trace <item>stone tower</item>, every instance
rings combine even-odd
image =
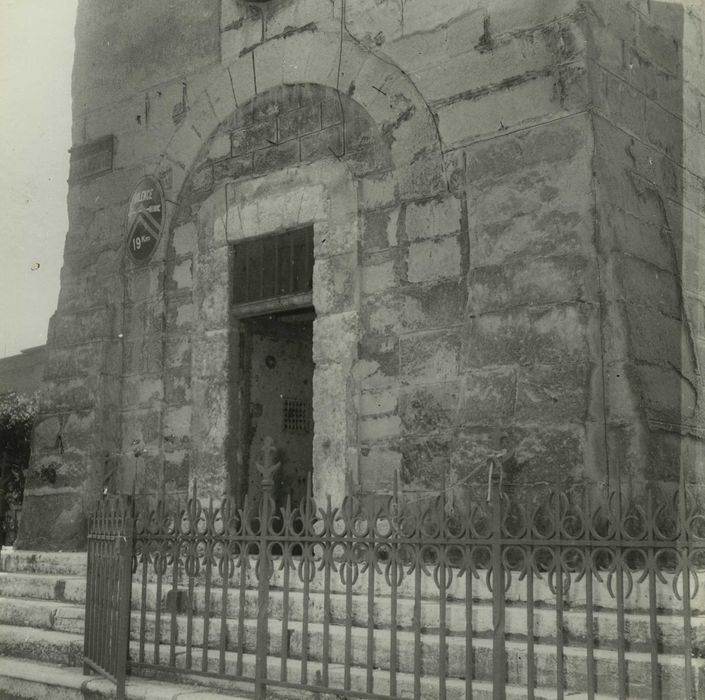
[[[86,513],[103,489],[179,495],[197,481],[199,493],[257,493],[256,457],[266,434],[273,437],[281,462],[280,492],[300,494],[310,478],[316,496],[387,493],[396,479],[407,498],[420,498],[445,485],[485,481],[487,456],[505,454],[506,484],[589,482],[634,488],[664,481],[702,482],[704,318],[702,243],[705,229],[705,67],[702,18],[688,4],[639,0],[443,0],[223,0],[124,2],[81,0],[77,19],[68,233],[58,308],[50,324],[44,398],[35,433],[19,548],[82,548]],[[43,480],[47,464],[54,466],[54,483]]]

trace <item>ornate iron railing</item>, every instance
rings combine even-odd
[[[452,504],[446,490],[433,500],[406,503],[397,492],[385,498],[346,498],[340,506],[316,504],[311,497],[277,510],[270,498],[238,507],[232,499],[203,503],[195,496],[183,507],[160,502],[139,512],[135,527],[133,665],[136,669],[232,679],[254,684],[257,697],[287,687],[365,698],[506,698],[506,687],[524,689],[526,698],[545,697],[546,688],[559,699],[577,690],[592,700],[598,693],[619,697],[704,697],[705,603],[701,586],[705,569],[705,512],[695,497],[684,490],[649,492],[627,501],[618,493],[604,494],[595,486],[502,491],[497,467],[486,499],[453,490]]]

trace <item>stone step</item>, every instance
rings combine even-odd
[[[60,576],[74,576],[85,577],[87,566],[87,552],[49,552],[22,550],[15,550],[11,547],[3,547],[0,551],[0,571],[18,573],[49,574]]]
[[[94,675],[84,676],[81,669],[54,665],[42,662],[0,658],[0,700],[34,700],[38,698],[49,698],[53,700],[107,700],[115,697],[114,685],[109,681]],[[224,682],[202,677],[186,676],[183,684],[168,683],[132,675],[127,677],[126,690],[126,700],[221,700],[225,697],[231,700],[251,700],[253,693],[249,684]],[[267,690],[267,697],[289,700],[335,700],[337,695],[330,693],[314,693],[292,688],[279,688],[270,685]],[[477,700],[492,700],[492,684],[475,680],[473,684],[473,697]],[[507,685],[507,700],[521,700],[527,696],[524,688]],[[555,692],[538,689],[535,700],[556,700]],[[613,696],[597,695],[594,700],[614,700]],[[437,699],[432,690],[423,697]],[[571,700],[581,700],[581,696],[571,696]],[[425,683],[422,687],[425,691],[430,684]],[[198,688],[191,684],[198,682]]]
[[[0,624],[22,627],[30,627],[82,635],[84,631],[84,606],[66,604],[51,600],[31,600],[15,598],[0,598]]]
[[[85,594],[86,586],[85,577],[68,576],[53,574],[12,573],[0,572],[0,597],[22,598],[42,600],[53,600],[84,605],[85,601]]]
[[[415,599],[417,584],[421,600],[438,600],[439,588],[434,570],[431,565],[417,582],[414,573],[405,573],[395,592],[398,599]],[[371,587],[374,598],[390,598],[391,588],[386,578],[388,562],[379,562],[381,572],[374,573],[374,580],[370,582],[370,573],[359,567],[349,588],[353,596],[367,596]],[[648,612],[651,598],[649,576],[640,581],[641,571],[623,574],[624,588],[628,593],[624,601],[625,610]],[[681,590],[680,583],[674,587],[674,575],[667,572],[661,572],[662,581],[658,576],[653,583],[657,610],[681,613],[685,606],[674,590]],[[617,604],[614,594],[616,587],[615,579],[605,572],[592,574],[592,604],[595,609],[616,610]],[[292,560],[294,568],[289,570],[288,579],[280,558],[276,558],[270,581],[271,587],[302,592],[304,585],[301,578],[303,564],[295,556]],[[322,594],[327,586],[331,593],[346,594],[348,589],[337,561],[338,572],[332,571],[327,585],[323,571],[316,570],[309,584],[309,592]],[[586,605],[586,576],[577,577],[564,578],[564,606],[583,609]],[[555,607],[556,594],[549,577],[534,574],[532,604],[547,607]],[[257,589],[256,558],[251,558],[242,566],[235,566],[229,579],[229,585],[237,589],[243,579],[247,588]],[[527,578],[515,571],[507,573],[506,600],[525,604],[528,599]],[[446,582],[447,599],[462,601],[467,597],[466,576],[449,567],[446,571]],[[493,598],[486,571],[480,569],[472,579],[471,594],[473,600],[491,602]],[[690,606],[691,614],[705,614],[705,572],[699,572],[699,584]],[[139,564],[135,580],[145,577],[150,584],[158,579],[151,566],[143,567]],[[201,566],[193,579],[195,587],[204,586],[206,575],[205,568]],[[211,587],[218,588],[223,584],[215,566],[211,574]],[[186,587],[190,582],[181,569],[177,581],[179,587]],[[163,585],[172,585],[171,571],[162,578]]]
[[[115,697],[115,687],[110,681],[94,675],[85,677],[80,668],[54,665],[33,660],[10,659],[0,658],[0,700],[27,700],[41,698],[48,698],[52,700],[88,700],[111,699]],[[214,689],[195,688],[191,685],[158,682],[137,677],[128,677],[126,685],[126,700],[222,700],[226,698],[233,700],[249,700],[253,694],[231,688],[224,692]]]
[[[564,653],[564,689],[570,698],[586,697],[584,690],[587,684],[586,655],[583,649],[565,648]],[[626,658],[628,684],[627,695],[630,699],[651,698],[649,654],[627,653]],[[539,698],[556,696],[556,666],[555,649],[537,645],[535,649],[535,672]],[[688,698],[684,683],[683,659],[678,657],[662,656],[659,660],[662,697]],[[619,694],[617,683],[617,656],[614,652],[597,650],[594,655],[598,697],[613,697]],[[527,674],[525,645],[508,642],[507,647],[507,680],[510,687],[524,688],[524,698]],[[477,686],[491,687],[492,671],[491,640],[479,640],[474,644],[475,674],[473,689]],[[240,661],[234,652],[225,652],[223,659],[225,674],[254,677],[255,669],[255,656],[251,653],[244,653]],[[174,650],[176,666],[186,671],[205,672],[200,649],[192,649],[191,666],[187,665],[187,649],[177,646]],[[436,700],[440,697],[439,678],[425,668],[421,668],[421,697],[425,700]],[[445,700],[465,700],[465,678],[446,678]],[[414,677],[412,673],[400,672],[397,676],[397,694],[403,697],[413,697]],[[705,697],[705,660],[695,659],[693,663],[697,698]],[[375,692],[385,695],[389,694],[390,673],[385,669],[375,668],[373,672]],[[365,668],[354,666],[350,669],[351,687],[353,691],[365,691],[368,673]],[[298,685],[302,680],[301,660],[289,658],[286,663],[287,682]],[[343,687],[344,669],[341,664],[330,663],[328,667],[329,686]],[[205,673],[219,673],[221,658],[217,650],[207,650]],[[309,684],[322,677],[323,669],[320,659],[308,660],[307,671]],[[268,655],[268,677],[273,679],[281,678],[281,659],[274,655]],[[170,646],[162,645],[159,649],[159,658],[162,663],[170,658]],[[145,663],[154,663],[154,648],[145,649]],[[133,659],[139,659],[139,645],[133,641],[130,648]]]
[[[80,635],[0,624],[0,655],[77,667],[81,662],[82,639]],[[648,697],[650,673],[648,654],[632,653],[626,655],[630,698]],[[662,654],[660,658],[663,697],[686,698],[682,659]],[[553,697],[551,688],[555,686],[555,649],[541,645],[535,645],[536,682],[547,690],[537,695],[541,698]],[[614,652],[596,650],[595,665],[599,693],[616,695],[617,660]],[[491,692],[491,640],[476,640],[474,644],[475,674],[478,693],[483,688]],[[567,647],[564,651],[567,690],[584,688],[586,680],[585,651]],[[514,642],[507,642],[509,684],[516,690],[526,683],[526,659],[525,646]],[[438,698],[438,681],[429,668],[423,667],[422,698]],[[462,678],[448,678],[446,699],[463,698],[465,685]],[[697,659],[693,661],[699,696],[705,693],[705,661]],[[404,672],[397,674],[400,695],[413,695],[413,675]],[[355,666],[350,669],[354,688],[364,690],[367,674],[364,668]],[[388,692],[389,674],[378,667],[374,671],[376,691]],[[297,683],[300,679],[301,661],[289,658],[287,665],[289,682]],[[237,653],[225,652],[225,673],[237,674]],[[207,670],[218,673],[219,651],[208,649],[207,654]],[[243,676],[252,675],[254,671],[254,655],[246,652],[243,656]],[[281,662],[279,656],[271,655],[268,660],[268,672],[273,678],[280,672]],[[332,662],[329,667],[331,682],[342,683],[343,667]],[[177,666],[186,670],[186,648],[177,646],[175,653]],[[322,671],[320,660],[309,660],[309,678],[315,678],[316,671]],[[196,648],[191,652],[195,663],[189,670],[200,670],[201,649]],[[170,646],[162,644],[159,649],[162,661],[169,658]],[[131,654],[134,660],[139,657],[139,642],[132,641]],[[146,650],[146,662],[153,661],[154,648],[150,645]],[[361,653],[357,637],[354,656]],[[449,662],[453,664],[454,649],[449,652]],[[522,697],[514,693],[509,697]]]
[[[20,609],[16,599],[33,599],[56,602],[54,607],[63,609],[68,604],[85,605],[85,580],[75,577],[58,578],[44,574],[16,574],[0,573],[0,597],[15,600],[8,613]],[[349,615],[346,597],[340,594],[331,594],[328,611],[325,607],[323,593],[311,593],[307,608],[310,622],[321,624],[326,617],[332,624],[344,624],[349,618],[354,626],[367,628],[370,618],[376,628],[388,628],[391,624],[389,599],[380,598],[373,601],[372,616],[368,614],[368,599],[361,596],[352,596]],[[593,632],[603,648],[615,647],[618,639],[623,637],[632,650],[647,650],[651,643],[650,620],[645,613],[626,613],[623,630],[619,628],[617,616],[611,610],[593,612]],[[657,618],[661,651],[671,653],[683,648],[683,618],[678,615],[659,614]],[[563,632],[568,643],[584,644],[586,639],[586,613],[580,610],[565,610],[563,617]],[[556,620],[555,609],[534,607],[534,637],[536,641],[552,642],[556,635]],[[207,600],[205,589],[194,588],[192,608],[197,619],[208,609],[212,618],[219,618],[222,611],[222,590],[212,590]],[[466,602],[449,601],[446,606],[447,634],[465,636]],[[521,638],[526,637],[526,607],[510,603],[506,608],[506,629],[509,636]],[[492,606],[477,600],[473,606],[472,632],[478,636],[489,636],[492,632]],[[420,624],[422,632],[438,629],[438,601],[420,601]],[[397,625],[399,629],[413,630],[415,616],[414,601],[400,598],[397,602]],[[705,656],[705,616],[691,618],[693,648],[697,656]],[[289,592],[286,606],[289,620],[294,623],[303,619],[303,596],[299,591]],[[270,591],[269,617],[280,621],[284,613],[285,592],[276,589]],[[246,590],[243,595],[245,618],[256,619],[258,611],[258,594],[256,590]],[[240,600],[240,590],[229,590],[227,598],[227,617],[236,617]],[[145,589],[148,612],[156,611],[157,586],[150,583]],[[139,610],[143,588],[135,583],[133,587],[133,609]],[[162,590],[160,607],[163,611],[170,587]],[[28,620],[33,612],[30,605]],[[0,609],[0,620],[5,619]]]
[[[82,610],[76,606],[56,609],[50,602],[11,600],[0,600],[0,614],[5,628],[31,625],[67,635],[53,638],[51,661],[66,663],[81,649]],[[463,678],[465,671],[465,638],[449,636],[446,640],[446,674],[450,677]],[[439,640],[437,634],[421,634],[420,639],[420,663],[425,675],[437,675],[439,671]],[[490,680],[492,672],[491,639],[475,636],[473,640],[475,672],[476,678]],[[403,630],[397,632],[397,665],[400,672],[413,673],[415,662],[415,634]],[[34,641],[39,638],[31,627],[24,627],[24,631],[8,645],[0,633],[0,652],[10,655],[35,654]],[[391,641],[390,630],[373,630],[374,667],[383,670],[389,670]],[[352,665],[365,666],[367,659],[368,630],[354,627],[350,632]],[[345,658],[345,628],[332,625],[329,629],[329,662],[342,665]],[[535,644],[537,671],[543,669],[545,680],[549,684],[555,667],[556,650],[554,645]],[[287,656],[301,659],[303,632],[301,622],[290,622],[285,633]],[[323,655],[323,624],[310,623],[308,630],[308,654],[311,659],[320,660]],[[282,629],[279,621],[271,620],[269,627],[268,653],[277,657],[282,656]],[[256,620],[244,620],[242,630],[244,652],[254,653],[256,648]],[[203,620],[196,618],[191,621],[194,658],[201,658],[204,633]],[[240,629],[237,621],[229,619],[226,623],[226,650],[233,653],[239,646]],[[189,623],[187,616],[180,615],[175,618],[175,645],[185,653],[186,636]],[[633,662],[630,669],[631,676],[637,673],[648,676],[649,655],[646,651],[640,655],[630,652]],[[507,641],[510,663],[518,668],[526,648],[525,642]],[[160,639],[162,648],[169,650],[173,620],[170,615],[162,619],[160,625]],[[211,619],[209,623],[208,647],[218,648],[220,640],[220,619]],[[155,616],[151,613],[146,620],[147,642],[145,646],[146,653],[154,653]],[[616,652],[599,648],[596,652],[596,663],[616,663]],[[563,650],[567,659],[586,658],[585,648],[568,644]],[[132,614],[132,637],[139,649],[139,615]],[[659,659],[668,664],[674,664],[675,655],[661,654]],[[70,641],[75,643],[65,649],[60,645]],[[45,658],[41,651],[37,658]]]
[[[331,625],[344,625],[349,619],[356,628],[366,629],[371,621],[376,629],[388,629],[391,625],[389,600],[375,600],[372,617],[368,615],[367,600],[353,597],[349,616],[345,596],[332,595],[326,612],[323,594],[311,594],[307,608],[309,623],[322,623],[326,618]],[[603,648],[616,648],[619,639],[624,638],[629,649],[648,651],[651,646],[650,618],[642,613],[627,613],[624,618],[624,626],[620,629],[617,616],[612,611],[598,611],[592,615],[594,636]],[[683,649],[683,617],[663,614],[657,616],[658,640],[662,652],[672,653]],[[556,610],[536,607],[533,611],[533,636],[536,641],[553,642],[556,637]],[[563,634],[567,643],[585,644],[587,637],[587,620],[585,612],[568,610],[563,613]],[[509,605],[505,609],[506,632],[511,637],[521,639],[527,636],[527,612],[525,606]],[[478,602],[472,606],[472,635],[491,637],[493,632],[492,605]],[[446,604],[446,633],[451,636],[465,637],[466,607],[463,602]],[[194,592],[193,618],[202,620],[207,609],[212,620],[219,620],[222,614],[222,597],[218,591],[208,602]],[[438,603],[425,601],[420,604],[420,631],[435,632],[439,626]],[[399,600],[397,606],[397,629],[414,631],[415,612],[413,601]],[[705,617],[691,618],[692,646],[697,656],[705,656]],[[303,597],[291,592],[286,599],[287,621],[295,624],[303,620]],[[281,621],[284,615],[285,597],[283,591],[270,591],[269,619]],[[244,617],[255,621],[258,611],[257,591],[247,590],[244,595]],[[228,617],[237,618],[240,593],[234,590],[228,595],[226,613]],[[151,612],[156,611],[156,596],[152,598],[148,595],[147,609]],[[134,598],[132,607],[139,610],[139,598]],[[162,617],[171,617],[162,604]]]
[[[285,652],[288,657],[301,658],[303,646],[303,624],[299,621],[290,621],[284,631],[279,620],[269,619],[268,653],[279,657]],[[235,620],[226,620],[223,642],[227,651],[237,652],[241,637],[244,651],[255,653],[257,640],[257,620],[247,618],[241,625]],[[439,654],[441,647],[438,632],[419,634],[419,656],[424,673],[434,675],[439,673]],[[465,636],[446,636],[446,672],[448,676],[462,678],[465,672],[466,640]],[[397,666],[403,672],[413,673],[416,662],[416,634],[410,631],[398,630],[396,634]],[[177,616],[173,619],[170,615],[160,620],[159,641],[170,645],[173,628],[175,645],[185,648],[188,632],[189,621],[187,616]],[[473,634],[472,640],[477,676],[491,678],[491,625],[484,635]],[[371,632],[374,668],[390,669],[391,630],[374,628]],[[366,666],[370,630],[360,627],[349,629],[351,662],[358,666]],[[328,628],[328,658],[333,663],[344,664],[346,649],[346,628],[330,624]],[[306,648],[311,659],[323,659],[324,624],[309,622]],[[557,654],[555,640],[534,640],[537,653],[551,657],[540,664],[550,670]],[[221,640],[221,619],[209,619],[206,647],[218,650]],[[190,621],[192,646],[202,652],[205,628],[203,619],[194,618]],[[564,648],[567,655],[581,655],[587,659],[584,640],[566,640]],[[627,648],[630,653],[641,652],[641,656],[634,656],[635,663],[650,663],[650,643],[645,643]],[[145,621],[146,638],[153,648],[156,636],[155,617],[150,614]],[[525,654],[526,639],[507,639],[508,647]],[[616,647],[609,648],[600,644],[596,645],[603,659],[616,658]],[[132,638],[138,640],[140,636],[139,620],[133,615],[132,624]],[[659,657],[663,659],[683,659],[683,654],[668,654],[662,648]]]
[[[0,571],[19,574],[25,573],[55,575],[59,578],[86,577],[86,552],[39,552],[1,548],[0,553]],[[662,572],[663,581],[657,577],[654,583],[658,611],[683,612],[683,604],[674,591],[672,574]],[[649,608],[649,578],[639,581],[638,571],[631,578],[631,586],[624,584],[629,593],[625,601],[625,610],[647,612]],[[597,609],[613,610],[617,607],[612,592],[616,587],[608,585],[608,574],[602,572],[592,576],[593,606]],[[556,597],[546,577],[535,577],[533,588],[534,605],[553,607]],[[574,576],[565,592],[565,605],[577,608],[585,607],[585,578],[576,583]],[[448,599],[461,601],[466,597],[466,577],[458,575],[457,570],[451,569],[448,574],[447,589]],[[520,580],[516,572],[511,572],[506,598],[511,601],[524,604],[527,600],[526,580]],[[493,595],[481,570],[472,583],[472,595],[474,600],[491,602]],[[388,563],[380,562],[381,572],[376,574],[373,589],[375,598],[388,598],[391,591],[384,574]],[[705,573],[700,572],[700,585],[691,603],[691,615],[705,614]],[[432,575],[421,576],[421,598],[431,600],[437,599],[439,590]],[[413,575],[406,575],[397,591],[398,598],[415,598],[415,581]],[[354,595],[368,595],[369,573],[360,571],[357,579],[351,589]],[[255,569],[256,558],[245,560],[244,578],[249,588],[257,588]],[[295,556],[292,560],[297,568],[290,571],[288,586],[290,590],[302,590],[303,585],[299,576],[300,559]],[[334,593],[346,594],[346,586],[339,573],[333,572],[330,578],[330,590]],[[317,571],[310,585],[310,591],[319,593],[324,591],[324,575]],[[271,581],[273,588],[284,588],[284,570],[276,566]],[[235,567],[230,580],[230,587],[239,587],[241,567]],[[204,584],[206,571],[202,566],[195,578],[196,584]],[[211,584],[215,587],[221,586],[222,581],[214,569]],[[151,565],[147,570],[148,581],[153,584],[157,579]],[[185,587],[189,580],[180,572],[179,585]],[[171,576],[164,575],[163,585],[171,585]],[[141,567],[136,577],[143,572]]]
[[[31,627],[0,624],[0,656],[5,656],[29,659],[67,666],[76,666],[82,664],[83,640],[83,635]]]

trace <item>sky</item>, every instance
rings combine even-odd
[[[0,172],[0,357],[15,354],[25,348],[45,344],[49,318],[56,309],[64,242],[68,226],[66,202],[71,123],[71,75],[74,47],[73,35],[77,0],[0,0]]]

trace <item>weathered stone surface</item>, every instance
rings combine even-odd
[[[419,383],[445,381],[457,377],[459,369],[461,342],[460,335],[456,332],[443,331],[439,332],[420,333],[403,337],[400,341],[400,364],[402,381],[406,383]]]
[[[529,362],[552,363],[578,362],[587,355],[591,324],[596,317],[596,311],[589,305],[567,304],[553,307],[516,309],[505,312],[483,314],[469,321],[467,331],[467,342],[463,360],[470,366],[525,364]]]
[[[412,283],[433,281],[446,278],[459,277],[461,270],[461,263],[462,259],[460,245],[457,236],[451,236],[436,240],[410,243],[408,257],[408,280]]]
[[[472,270],[469,276],[469,308],[472,312],[481,313],[526,305],[534,305],[581,301],[597,301],[597,275],[591,260],[576,256],[546,258],[520,263],[509,263],[499,266],[488,266]]]
[[[363,391],[359,400],[359,416],[378,416],[388,414],[395,413],[397,408],[397,398],[395,394],[391,392],[382,390],[383,391]]]
[[[314,321],[313,340],[313,361],[318,365],[329,363],[339,363],[348,368],[359,333],[358,313],[351,311],[318,318]]]
[[[72,490],[61,493],[44,495],[25,493],[23,512],[23,525],[15,546],[19,549],[30,549],[44,551],[77,551],[85,547],[86,529],[86,519],[81,490]]]
[[[393,439],[400,435],[401,428],[401,424],[399,416],[393,415],[385,415],[383,416],[363,417],[359,420],[358,427],[358,437],[362,442],[367,443]]]
[[[607,453],[613,473],[658,481],[658,459],[677,461],[681,437],[683,462],[662,467],[665,478],[696,478],[705,344],[700,237],[705,219],[702,24],[699,14],[648,2],[499,0],[487,6],[458,0],[348,3],[341,45],[339,6],[323,0],[272,2],[261,12],[233,0],[173,13],[157,0],[147,19],[169,16],[166,36],[181,36],[179,47],[171,50],[129,9],[79,12],[73,136],[76,145],[113,133],[117,146],[112,171],[70,185],[70,223],[58,310],[50,328],[46,394],[35,435],[30,485],[35,497],[55,498],[40,479],[41,467],[57,462],[59,489],[82,487],[88,501],[99,491],[104,453],[123,460],[120,486],[183,492],[197,476],[200,492],[219,494],[243,455],[247,356],[231,307],[230,246],[246,239],[310,225],[314,229],[314,490],[341,499],[350,480],[359,493],[390,492],[398,473],[405,499],[425,498],[443,485],[486,480],[487,458],[498,450],[514,450],[505,477],[508,488],[537,481],[603,479]],[[151,261],[141,265],[123,257],[127,200],[140,177],[157,174],[167,195],[166,229]],[[147,58],[140,67],[122,59],[130,54]],[[64,504],[74,523],[83,516]]]
[[[404,389],[399,398],[399,410],[405,435],[428,434],[446,430],[457,424],[461,409],[463,397],[462,385],[458,380],[441,384],[432,384]]]
[[[363,320],[366,330],[374,334],[403,333],[418,330],[425,330],[448,327],[457,323],[459,319],[458,310],[465,308],[467,293],[466,285],[461,281],[441,281],[431,284],[402,285],[363,300]]]
[[[399,207],[398,208],[382,209],[369,212],[362,217],[362,238],[363,244],[367,250],[382,249],[397,245],[398,237]]]
[[[486,466],[488,457],[503,449],[513,450],[514,457],[505,464],[505,481],[508,486],[512,484],[530,484],[540,482],[554,483],[559,482],[580,482],[584,475],[583,469],[585,445],[583,429],[579,426],[569,427],[556,426],[539,428],[534,426],[509,425],[486,428],[462,428],[457,431],[452,446],[451,464],[459,474],[466,474],[475,469],[482,473],[486,482],[487,473]]]
[[[330,257],[324,260],[316,260],[314,268],[314,279],[313,296],[314,306],[321,315],[350,310],[354,307],[355,291],[355,276],[352,264],[352,256],[347,254]]]
[[[559,77],[535,75],[528,74],[527,79],[515,85],[504,86],[500,84],[492,91],[480,99],[459,101],[438,107],[439,129],[444,143],[461,145],[477,139],[482,136],[493,135],[504,130],[537,123],[563,111],[564,93],[567,84]],[[586,90],[582,87],[576,97],[571,96],[571,101],[575,102],[574,108],[585,105]],[[570,80],[572,93],[572,83],[577,77],[571,75]]]
[[[406,235],[409,240],[415,240],[421,238],[437,238],[458,232],[460,228],[461,205],[459,199],[455,197],[448,197],[444,198],[436,198],[422,202],[409,204],[406,209],[405,224]]]
[[[517,368],[517,390],[514,416],[520,421],[563,422],[571,421],[580,422],[588,419],[590,412],[590,390],[592,374],[597,369],[585,363],[561,365],[531,365]]]
[[[450,446],[448,440],[442,437],[429,437],[416,439],[409,438],[401,441],[401,450],[402,456],[400,474],[401,488],[405,491],[439,491],[442,487],[444,474],[448,474],[450,463]]]
[[[459,409],[457,424],[485,424],[495,422],[506,422],[514,416],[517,398],[517,372],[515,368],[509,367],[495,367],[486,369],[470,370],[464,374],[464,390],[462,396],[462,403]]]
[[[397,450],[377,445],[372,446],[362,446],[359,463],[361,484],[367,489],[375,491],[391,491],[394,483],[394,476],[399,473],[402,461],[402,454]]]
[[[399,340],[394,336],[363,338],[359,345],[360,358],[355,364],[352,371],[352,378],[364,388],[382,388],[391,386],[396,384],[399,373]]]

